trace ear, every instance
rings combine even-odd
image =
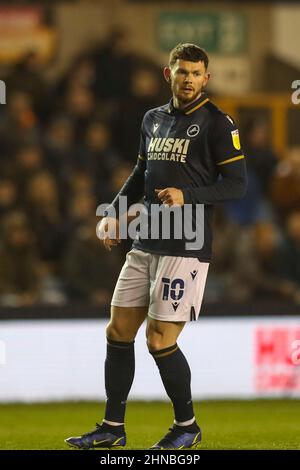
[[[206,72],[205,75],[205,79],[203,83],[203,87],[204,87],[206,86],[208,82],[211,77],[211,73],[210,72]]]
[[[171,81],[171,71],[169,67],[164,67],[163,72],[164,77],[167,82],[170,83]]]

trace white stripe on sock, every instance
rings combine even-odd
[[[193,418],[187,421],[183,422],[179,422],[175,420],[174,419],[174,423],[179,426],[187,426],[193,424],[195,421],[195,417],[193,417]]]
[[[124,423],[122,423],[114,422],[103,419],[103,422],[112,426],[117,426],[124,425]]]

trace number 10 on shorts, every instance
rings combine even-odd
[[[163,287],[163,293],[162,300],[169,300],[169,295],[172,300],[179,300],[183,297],[184,291],[184,286],[185,284],[183,279],[177,278],[172,280],[168,278],[163,277],[162,279]]]

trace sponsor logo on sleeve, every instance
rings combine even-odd
[[[231,131],[233,145],[235,149],[240,150],[241,148],[239,136],[239,132],[237,129],[233,131]]]

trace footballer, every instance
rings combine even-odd
[[[136,236],[119,275],[111,301],[111,318],[107,328],[107,353],[105,361],[105,386],[107,398],[104,419],[94,430],[80,436],[65,439],[70,446],[82,449],[123,447],[126,443],[125,420],[126,401],[134,379],[135,365],[134,341],[140,327],[147,318],[146,334],[148,350],[156,364],[166,393],[172,404],[174,412],[174,423],[169,430],[157,443],[153,443],[152,449],[173,449],[194,448],[201,442],[201,431],[194,414],[191,390],[191,373],[189,365],[177,341],[187,321],[196,321],[199,315],[211,256],[213,204],[243,197],[246,191],[247,183],[245,160],[240,144],[238,130],[232,118],[216,107],[207,96],[204,91],[210,77],[208,70],[208,57],[205,51],[196,44],[180,43],[171,51],[168,66],[164,68],[164,77],[170,85],[172,96],[170,102],[146,112],[141,127],[140,149],[136,164],[131,174],[108,208],[100,224],[103,235],[101,242],[108,251],[119,243],[118,232],[120,216],[119,203],[120,196],[126,196],[128,207],[141,199],[151,219],[151,205],[159,204],[171,209],[176,207],[183,211],[188,204],[194,209],[200,204],[203,209],[203,244],[190,248],[186,237],[177,238],[172,231],[170,237],[151,237]],[[116,236],[104,230],[109,225],[114,227]],[[194,226],[196,221],[195,209],[192,215]]]

